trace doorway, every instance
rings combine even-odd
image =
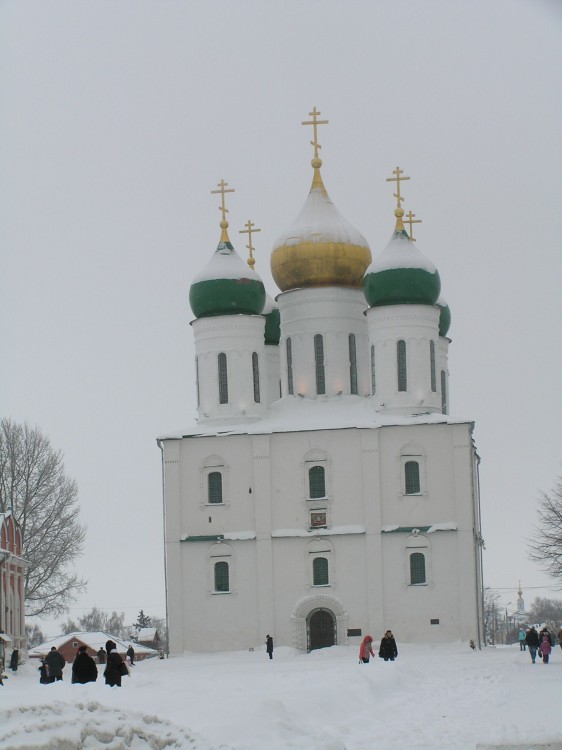
[[[307,620],[308,651],[332,646],[336,644],[336,619],[334,615],[330,610],[323,608],[319,608],[310,613]]]

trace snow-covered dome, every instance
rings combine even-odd
[[[441,285],[438,271],[434,265],[417,247],[407,234],[402,222],[403,209],[396,209],[395,214],[397,218],[396,228],[389,242],[383,251],[371,264],[365,273],[364,282],[364,291],[367,302],[371,307],[398,304],[420,304],[435,305],[439,297]]]
[[[266,298],[264,307],[262,313],[265,319],[265,332],[264,336],[266,345],[276,345],[279,343],[280,335],[280,313],[277,303],[266,292]]]
[[[190,288],[189,299],[192,310],[196,318],[220,315],[249,314],[259,315],[264,307],[266,294],[263,283],[258,274],[239,257],[229,240],[226,230],[229,222],[223,221],[221,225],[222,231],[221,240],[215,252],[201,273],[196,276]]]
[[[439,325],[439,336],[446,336],[448,332],[451,322],[451,312],[449,307],[447,303],[444,298],[440,296],[436,303],[440,310]]]
[[[366,269],[371,261],[371,252],[366,240],[338,211],[332,202],[324,186],[320,172],[321,160],[316,157],[312,161],[314,175],[309,195],[301,211],[293,223],[275,242],[271,258],[271,270],[276,283],[282,291],[302,287],[333,286],[360,287]]]

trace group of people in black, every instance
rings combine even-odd
[[[116,642],[108,640],[104,647],[100,648],[96,654],[100,665],[105,665],[103,673],[105,680],[105,684],[112,686],[121,686],[122,677],[129,674],[127,665],[117,650]],[[77,653],[72,665],[72,683],[84,684],[96,681],[98,676],[98,667],[93,657],[88,652],[88,648],[85,644],[78,648]],[[50,651],[42,660],[39,668],[41,684],[49,684],[63,679],[63,670],[66,663],[61,653],[53,646]],[[135,653],[131,644],[126,653],[131,665],[134,666]]]
[[[394,661],[398,654],[396,642],[391,630],[387,630],[380,642],[378,656],[386,661]],[[372,645],[374,640],[371,635],[366,635],[361,644],[359,652],[359,663],[369,663],[371,656],[375,656]]]
[[[535,627],[533,626],[526,632],[525,642],[528,648],[532,663],[535,664],[537,655],[541,658],[544,664],[548,665],[554,644],[552,635],[546,626],[538,633]],[[558,634],[560,646],[562,649],[562,628]]]

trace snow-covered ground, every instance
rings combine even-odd
[[[470,750],[500,745],[526,750],[550,743],[549,747],[562,748],[562,650],[556,646],[549,665],[531,664],[528,652],[520,652],[518,646],[472,652],[464,643],[436,646],[399,644],[399,659],[391,664],[376,658],[367,665],[358,665],[357,647],[336,647],[301,655],[288,648],[277,648],[270,662],[262,645],[256,651],[188,655],[164,660],[153,659],[136,665],[121,689],[104,686],[102,678],[90,685],[71,685],[69,664],[63,682],[40,686],[36,661],[27,662],[0,687],[0,749],[96,750],[186,748],[193,750],[430,750]]]

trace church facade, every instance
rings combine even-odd
[[[281,291],[273,302],[253,267],[251,226],[248,222],[250,257],[245,263],[230,244],[225,204],[226,183],[219,184],[223,211],[219,246],[207,265],[193,281],[190,291],[195,343],[198,419],[195,429],[158,438],[163,464],[167,603],[170,652],[246,649],[263,643],[268,632],[280,644],[306,651],[326,646],[358,643],[369,632],[377,640],[390,627],[401,642],[482,641],[482,576],[478,462],[471,421],[449,414],[448,330],[451,312],[441,295],[438,271],[405,229],[401,184],[406,178],[398,167],[390,180],[396,184],[395,229],[385,250],[373,259],[367,240],[338,213],[323,184],[317,139],[318,111],[312,110],[314,156],[312,187],[300,214],[275,243],[271,257],[272,276]]]

